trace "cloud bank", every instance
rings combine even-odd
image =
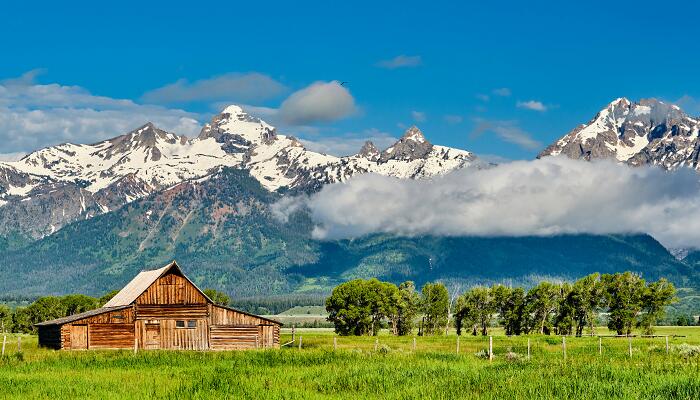
[[[80,143],[91,143],[125,133],[149,121],[153,122],[161,128],[181,134],[194,135],[201,129],[195,114],[180,110],[151,105],[142,105],[129,100],[112,98],[94,95],[82,87],[56,84],[39,84],[34,80],[41,71],[33,70],[17,78],[0,81],[0,152],[5,153],[29,152],[45,146],[67,142]]]
[[[634,168],[609,162],[586,162],[557,157],[548,157],[542,160],[513,162],[488,169],[465,169],[431,180],[402,180],[375,175],[363,175],[344,183],[329,185],[310,197],[285,198],[275,205],[275,213],[283,218],[301,207],[308,207],[316,224],[314,236],[319,239],[353,238],[373,233],[388,233],[406,236],[427,235],[462,236],[517,236],[589,233],[594,234],[648,233],[669,247],[698,247],[700,243],[700,185],[697,174],[689,169],[669,172],[654,167]]]

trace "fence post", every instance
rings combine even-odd
[[[1,355],[4,356],[5,352],[6,342],[7,336],[5,335],[4,334],[3,339],[2,351]]]
[[[293,325],[291,329],[292,337],[292,342],[296,341],[295,340],[295,325]]]
[[[21,336],[18,336],[17,351],[17,352],[21,352]]]
[[[530,338],[528,338],[527,341],[527,360],[529,361],[531,358],[531,347]]]
[[[134,343],[134,349],[133,347],[134,354],[136,354],[138,350],[138,340],[135,336]]]
[[[378,338],[375,338],[374,351],[376,352],[378,349]]]
[[[669,338],[667,334],[665,338],[666,348],[666,353],[668,356],[669,352]]]
[[[493,337],[491,336],[489,336],[489,361],[492,361],[493,359]]]
[[[460,349],[460,337],[461,336],[457,335],[456,348],[456,353],[459,353]]]
[[[333,349],[336,350],[337,350],[337,338],[335,335],[333,338]]]
[[[567,357],[566,350],[566,336],[562,336],[562,340],[563,356],[563,357],[565,361]]]
[[[413,340],[412,349],[415,353],[416,349],[416,338],[414,335]]]
[[[599,337],[599,355],[603,356],[602,355],[602,337]]]
[[[303,337],[300,335],[298,347],[299,350],[303,349],[302,348],[302,343]]]
[[[630,336],[628,336],[629,352],[629,357],[632,358],[632,337]]]

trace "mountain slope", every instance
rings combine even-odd
[[[460,282],[464,285],[494,282],[529,283],[544,277],[559,279],[575,278],[591,272],[638,271],[648,278],[668,277],[685,286],[697,273],[669,254],[658,242],[646,235],[626,236],[600,236],[582,235],[545,238],[460,238],[371,236],[350,241],[320,242],[311,239],[312,222],[303,211],[293,215],[287,223],[282,223],[273,217],[270,207],[281,195],[267,190],[245,170],[226,168],[207,178],[184,182],[131,203],[117,210],[69,225],[57,232],[23,248],[0,253],[0,274],[13,278],[0,280],[0,293],[40,294],[78,292],[99,294],[123,285],[140,269],[164,264],[174,258],[189,269],[197,285],[225,290],[236,297],[265,294],[300,292],[324,292],[340,281],[358,277],[377,277],[398,282],[409,279],[420,283],[436,279]]]
[[[636,102],[632,102],[625,98],[619,98],[612,102],[587,123],[579,126],[549,146],[539,154],[538,158],[555,155],[563,155],[575,159],[614,159],[634,166],[649,165],[657,165],[667,169],[686,167],[700,169],[699,159],[700,151],[700,119],[688,116],[677,106],[653,99],[647,99]]]
[[[150,123],[124,135],[90,145],[63,144],[35,151],[16,162],[0,163],[0,235],[18,234],[36,239],[56,231],[70,222],[89,218],[116,209],[135,200],[190,179],[206,177],[219,167],[235,167],[245,169],[269,191],[313,191],[328,183],[344,181],[355,175],[370,172],[403,178],[426,178],[470,165],[475,159],[474,154],[461,150],[431,145],[417,128],[413,127],[393,146],[381,153],[368,144],[356,156],[336,157],[309,151],[294,137],[277,134],[276,129],[263,121],[246,113],[239,106],[229,106],[204,126],[198,137],[191,139],[161,130]]]

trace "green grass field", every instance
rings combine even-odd
[[[478,357],[475,353],[488,348],[488,338],[461,336],[458,354],[455,334],[439,337],[418,337],[413,351],[413,337],[394,337],[386,333],[379,336],[376,352],[374,337],[337,337],[337,350],[333,350],[333,333],[327,330],[297,330],[297,343],[278,350],[257,350],[241,352],[192,352],[158,351],[134,353],[129,351],[103,351],[63,352],[37,348],[35,336],[22,336],[23,352],[18,356],[16,336],[8,337],[6,355],[0,362],[0,398],[35,399],[91,398],[100,399],[133,398],[212,399],[216,398],[285,399],[330,398],[419,398],[532,399],[555,398],[580,399],[700,399],[700,355],[685,355],[683,344],[700,345],[700,327],[659,327],[658,334],[686,335],[670,339],[671,353],[666,355],[665,338],[632,338],[632,358],[630,358],[627,338],[603,338],[603,355],[598,354],[598,338],[567,337],[567,359],[563,357],[561,337],[532,336],[506,337],[494,330],[494,361]],[[531,342],[531,360],[526,358],[528,337]],[[281,340],[288,342],[291,336],[286,329]],[[302,337],[302,350],[298,348],[298,336]]]

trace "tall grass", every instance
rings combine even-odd
[[[23,356],[16,358],[14,348],[8,345],[7,355],[0,363],[0,398],[97,398],[101,399],[134,398],[212,399],[227,398],[260,399],[367,398],[371,399],[404,398],[448,399],[459,398],[492,399],[529,399],[556,398],[579,399],[700,399],[700,355],[681,356],[681,349],[700,343],[700,330],[693,328],[686,337],[670,339],[671,353],[666,355],[665,339],[633,339],[633,357],[629,357],[627,339],[604,338],[603,356],[598,354],[598,338],[567,338],[567,360],[563,359],[560,337],[531,336],[532,359],[526,360],[527,337],[494,337],[495,360],[490,361],[476,357],[475,352],[488,348],[488,340],[481,337],[460,337],[460,353],[456,353],[456,337],[418,337],[416,351],[412,350],[412,337],[396,338],[386,334],[379,337],[378,351],[374,351],[376,337],[337,337],[338,350],[333,351],[333,335],[321,332],[302,332],[304,348],[286,347],[282,349],[239,352],[188,352],[158,351],[134,353],[127,351],[99,351],[65,352],[37,349],[35,337],[23,337]],[[509,352],[521,357],[506,357]]]

